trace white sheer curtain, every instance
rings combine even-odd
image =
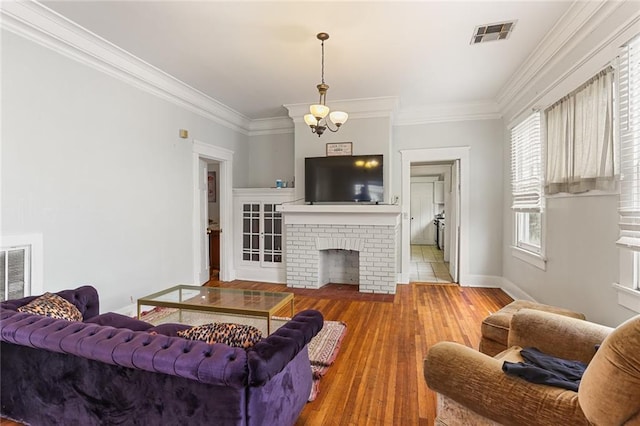
[[[613,85],[614,77],[612,68],[607,68],[588,81],[581,87],[546,110],[547,144],[545,187],[545,194],[568,193],[579,193],[597,189],[610,191],[615,189],[618,170],[618,165],[615,159],[616,145],[613,128]]]

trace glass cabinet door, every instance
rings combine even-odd
[[[276,204],[264,204],[264,253],[263,261],[266,263],[282,263],[282,214],[276,211]]]
[[[260,244],[260,204],[254,203],[244,203],[242,211],[242,225],[243,229],[242,234],[242,259],[246,261],[254,261],[259,262]]]
[[[259,262],[264,266],[282,264],[282,213],[275,211],[278,204],[268,203],[242,203],[242,261]]]

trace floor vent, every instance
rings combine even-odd
[[[498,40],[505,40],[509,37],[513,30],[517,21],[508,21],[499,23],[489,24],[478,26],[475,29],[471,40],[471,44],[475,44]]]

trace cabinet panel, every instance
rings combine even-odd
[[[283,216],[277,209],[281,203],[293,201],[294,195],[293,190],[281,189],[234,189],[235,233],[235,262],[236,278],[241,279],[277,282],[285,282],[286,278],[284,249],[285,231]]]
[[[220,230],[211,230],[209,237],[210,269],[212,271],[220,269]]]
[[[263,262],[274,263],[282,263],[282,214],[276,211],[276,204],[266,203],[264,205],[263,221],[264,225],[263,238],[264,243],[263,254]]]
[[[242,216],[243,232],[242,239],[243,243],[242,248],[242,260],[249,261],[259,261],[260,246],[259,242],[260,238],[260,204],[252,203],[246,203],[242,205]]]

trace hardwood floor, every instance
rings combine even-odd
[[[290,289],[284,285],[237,281],[230,283],[211,282],[207,285],[277,291],[295,292],[296,311],[313,308],[321,311],[326,319],[345,321],[348,330],[336,362],[320,382],[320,392],[316,400],[307,404],[296,425],[433,425],[435,416],[435,394],[428,389],[423,376],[422,363],[428,347],[442,340],[456,341],[477,349],[480,338],[480,323],[487,316],[513,300],[499,289],[461,287],[457,285],[411,284],[398,286],[396,296],[359,294],[356,286],[342,285],[328,285],[319,290]]]
[[[320,392],[316,400],[306,405],[296,425],[433,425],[435,416],[435,394],[428,389],[423,376],[422,361],[429,347],[439,341],[445,340],[456,341],[477,349],[480,337],[480,325],[483,318],[513,300],[499,289],[461,287],[454,285],[418,284],[398,285],[396,296],[359,294],[356,286],[342,285],[328,285],[319,290],[290,289],[283,285],[243,281],[225,282],[211,281],[206,285],[274,291],[287,291],[295,293],[295,310],[316,309],[322,312],[326,320],[340,320],[347,324],[347,333],[336,361],[320,382]],[[1,425],[18,425],[12,422],[0,420]]]

